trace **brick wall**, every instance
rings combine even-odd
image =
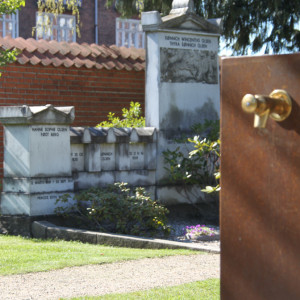
[[[49,67],[13,64],[5,67],[5,70],[0,80],[0,105],[39,105],[52,104],[55,106],[74,106],[76,118],[72,126],[94,126],[101,121],[106,119],[108,112],[112,111],[120,114],[123,107],[128,107],[131,100],[132,101],[140,102],[144,107],[144,72],[108,70],[102,69],[103,70],[81,68]],[[3,146],[2,141],[0,144],[0,174],[2,177]],[[1,125],[0,130],[0,139],[3,140],[3,128]]]

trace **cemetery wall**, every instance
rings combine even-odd
[[[74,183],[74,191],[82,190],[97,186],[105,186],[119,182],[126,182],[130,186],[145,186],[154,197],[156,180],[155,174],[157,153],[156,155],[156,144],[157,140],[155,128],[94,128],[70,127],[71,156],[71,166]]]
[[[105,120],[110,111],[120,114],[122,108],[129,106],[130,101],[140,102],[144,108],[144,92],[145,86],[144,71],[107,70],[101,69],[102,70],[71,67],[71,68],[36,65],[21,65],[17,63],[5,67],[1,78],[0,101],[0,106],[13,105],[45,105],[50,103],[56,106],[74,106],[76,111],[76,118],[73,124],[75,126],[94,126],[101,121]],[[3,144],[3,129],[1,125],[0,132],[0,175],[2,178]]]

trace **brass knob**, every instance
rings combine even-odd
[[[256,99],[254,95],[250,94],[247,94],[243,97],[242,102],[242,107],[245,112],[250,113],[254,113],[256,111],[257,107],[258,104]]]
[[[290,115],[292,107],[292,102],[290,97],[286,91],[282,90],[274,90],[269,96],[259,95],[255,95],[247,94],[243,97],[242,102],[242,108],[245,112],[250,113],[255,113],[254,127],[258,127],[265,128],[266,124],[269,115],[274,121],[282,121],[286,119]]]

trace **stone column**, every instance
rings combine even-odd
[[[70,135],[69,125],[74,121],[74,107],[54,107],[51,105],[30,107],[25,105],[24,106],[4,107],[0,107],[0,121],[4,126],[4,167],[3,190],[1,200],[1,213],[5,215],[24,215],[28,216],[49,215],[54,213],[55,203],[56,199],[63,194],[69,192],[73,192],[74,188],[71,166]]]
[[[192,126],[197,123],[203,123],[206,119],[211,120],[219,119],[220,101],[219,67],[218,60],[218,44],[220,32],[220,20],[207,20],[194,14],[193,0],[173,0],[172,9],[169,16],[161,18],[159,12],[148,12],[142,13],[142,21],[143,29],[146,33],[146,100],[145,104],[146,112],[146,125],[158,128],[157,171],[156,175],[158,188],[158,197],[170,202],[182,201],[175,194],[171,197],[171,192],[168,188],[168,174],[164,167],[164,160],[162,152],[168,149],[173,150],[180,146],[176,140],[189,135]]]

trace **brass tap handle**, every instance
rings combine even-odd
[[[286,91],[282,90],[274,90],[269,96],[259,95],[255,95],[247,94],[243,97],[242,102],[242,108],[245,112],[250,113],[254,113],[255,115],[254,123],[254,127],[265,128],[268,117],[269,116],[276,121],[282,121],[286,119],[290,115],[292,107],[292,102],[290,97]]]

